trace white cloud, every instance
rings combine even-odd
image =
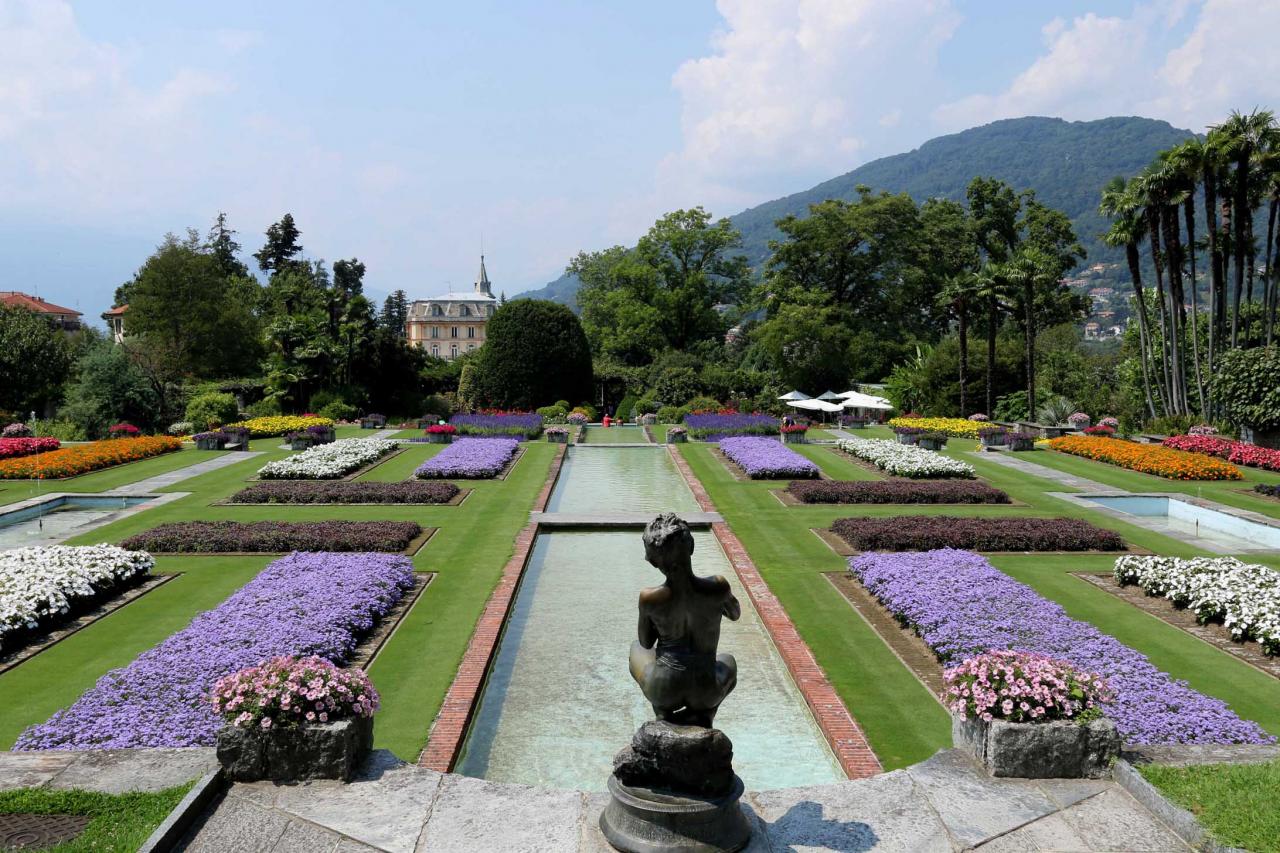
[[[1042,28],[1047,50],[997,94],[973,94],[939,107],[933,115],[943,129],[956,130],[1001,118],[1033,114],[1078,119],[1134,114],[1165,119],[1178,126],[1199,130],[1224,118],[1232,108],[1249,109],[1280,97],[1280,55],[1261,44],[1259,34],[1276,32],[1280,25],[1280,3],[1251,0],[1207,0],[1199,6],[1192,31],[1179,42],[1172,32],[1190,11],[1190,0],[1168,0],[1136,6],[1132,15],[1103,17],[1091,12],[1068,23],[1057,18]]]

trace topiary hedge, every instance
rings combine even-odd
[[[473,369],[469,378],[476,398],[488,406],[529,411],[548,400],[581,400],[590,398],[594,386],[590,348],[577,316],[566,306],[543,300],[517,299],[499,307],[487,324],[486,341],[468,367]]]

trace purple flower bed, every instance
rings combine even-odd
[[[274,561],[245,586],[213,610],[198,614],[187,627],[140,655],[129,665],[106,673],[71,706],[21,733],[14,747],[19,750],[213,746],[221,721],[207,697],[217,679],[278,656],[318,656],[340,664],[354,651],[358,639],[413,586],[413,566],[406,557],[375,554],[296,553]]]
[[[847,518],[835,520],[831,529],[853,547],[867,551],[924,551],[940,548],[959,548],[983,551],[1121,551],[1127,547],[1119,535],[1078,519],[1062,518],[1007,517],[985,518],[913,515],[888,517]]]
[[[994,568],[985,558],[967,551],[941,550],[910,554],[865,554],[848,560],[851,572],[904,624],[915,630],[945,664],[953,665],[993,649],[1028,650],[1068,661],[1080,670],[1103,675],[1116,696],[1103,707],[1126,743],[1149,744],[1198,743],[1270,743],[1277,740],[1254,722],[1240,719],[1224,702],[1199,693],[1158,669],[1144,656],[1087,623],[1070,618],[1063,608]]]
[[[926,480],[840,481],[818,480],[790,482],[786,491],[803,503],[870,504],[1008,504],[1011,500],[1006,493],[980,482],[948,480],[940,481]]]
[[[753,437],[731,437],[720,440],[720,449],[730,459],[744,469],[752,479],[801,478],[817,478],[820,470],[813,462],[788,448],[776,439]]]
[[[247,552],[284,553],[295,551],[355,552],[360,551],[396,552],[404,550],[423,530],[417,523],[404,521],[338,521],[304,522],[266,521],[245,523],[232,521],[190,521],[164,524],[125,539],[120,545],[126,549],[165,553],[224,553]]]
[[[543,425],[543,417],[535,413],[505,413],[501,414],[457,414],[451,417],[449,423],[457,428],[460,435],[488,437],[536,438],[540,435]]]
[[[264,503],[285,504],[444,504],[453,499],[460,491],[456,485],[448,482],[423,482],[416,479],[402,482],[341,481],[275,481],[254,483],[229,498],[232,503],[260,504]]]
[[[470,479],[486,479],[495,477],[516,453],[520,445],[513,439],[489,438],[463,438],[454,441],[416,470],[415,477],[422,479],[457,478]]]
[[[725,437],[754,435],[759,436],[778,435],[781,424],[777,418],[762,414],[716,413],[688,414],[683,421],[691,437],[706,441],[719,441]]]

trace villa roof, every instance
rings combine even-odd
[[[493,302],[497,299],[491,294],[472,291],[459,291],[457,292],[451,292],[417,301],[432,302],[442,302],[446,301],[459,302]]]
[[[0,291],[0,304],[12,307],[22,307],[43,314],[72,315],[81,316],[81,312],[68,308],[56,305],[34,296],[16,291]]]
[[[119,306],[114,306],[102,314],[104,318],[109,316],[122,315],[128,310],[129,306],[127,304]]]

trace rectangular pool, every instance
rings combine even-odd
[[[1095,496],[1080,495],[1081,499],[1117,511],[1150,520],[1144,527],[1172,534],[1182,540],[1195,539],[1205,540],[1233,552],[1255,552],[1261,550],[1280,550],[1280,527],[1273,527],[1228,513],[1169,497],[1154,495],[1117,495]]]
[[[155,499],[155,495],[76,495],[62,494],[18,508],[0,512],[0,549],[54,544],[110,521],[117,512],[134,507]]]

